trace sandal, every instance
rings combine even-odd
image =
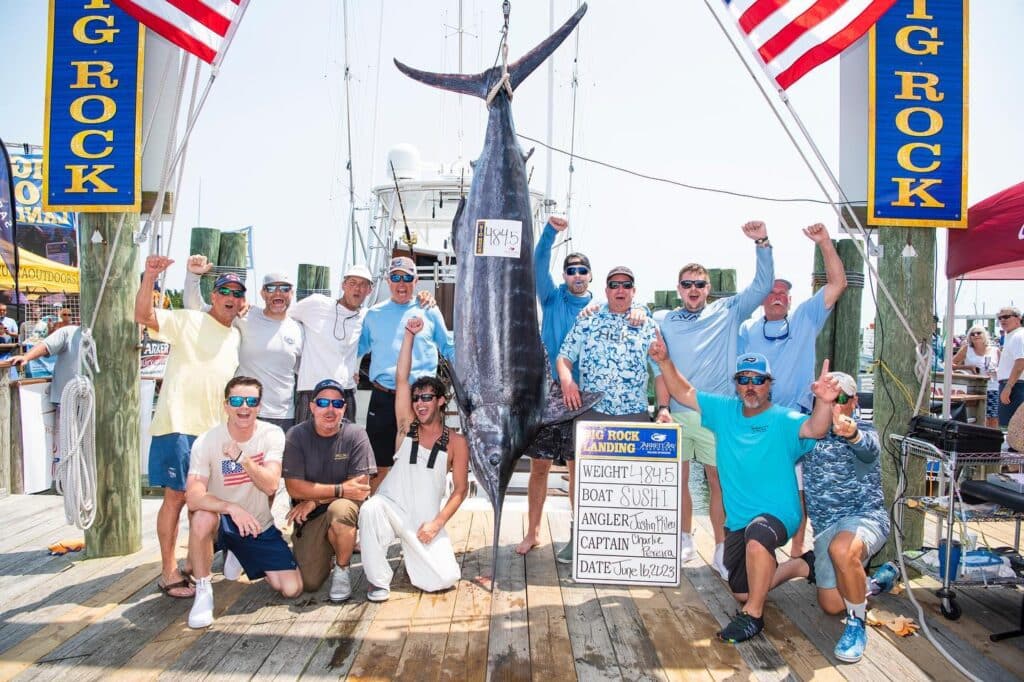
[[[187,578],[174,583],[164,584],[158,581],[157,586],[160,591],[167,597],[179,599],[192,599],[195,595],[195,590],[191,580]],[[191,588],[191,593],[186,595],[182,594],[173,594],[171,590],[180,589],[188,589]]]

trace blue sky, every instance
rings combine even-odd
[[[342,2],[322,0],[287,2],[252,2],[191,140],[172,257],[185,260],[188,228],[198,224],[226,229],[255,225],[256,273],[293,268],[301,261],[330,265],[337,280],[348,209],[344,113]],[[656,176],[749,194],[820,199],[821,193],[702,1],[593,2],[580,27],[575,147],[579,154]],[[753,252],[738,228],[746,219],[765,219],[775,247],[777,273],[793,280],[798,300],[809,294],[812,250],[799,228],[821,220],[837,235],[836,219],[828,206],[807,203],[781,204],[675,188],[577,160],[573,182],[574,249],[587,252],[599,273],[621,262],[636,270],[642,298],[656,289],[672,288],[679,264],[690,261],[738,269],[741,284],[753,277]],[[416,144],[425,160],[450,163],[459,156],[458,124],[460,109],[464,120],[463,155],[471,159],[480,147],[485,113],[483,103],[442,93],[404,78],[391,64],[392,57],[425,70],[456,70],[456,1],[349,2],[349,55],[352,66],[353,131],[357,205],[367,202],[371,185],[381,183],[387,148],[401,142]],[[1024,4],[1016,0],[975,0],[970,12],[970,203],[1022,180],[1024,91],[1019,56],[1019,28],[1024,25]],[[42,143],[47,2],[0,0],[0,41],[11,55],[0,78],[0,134],[6,141]],[[838,168],[838,60],[793,85],[788,95],[827,158]],[[493,63],[500,24],[500,2],[465,1],[465,71],[478,72]],[[514,108],[518,132],[543,140],[546,129],[546,70],[541,68],[517,91]],[[512,3],[511,56],[515,59],[548,33],[547,2]],[[569,148],[573,37],[555,55],[555,145]],[[1024,300],[1010,284],[965,284],[957,311],[966,312],[984,303],[990,312],[1008,300]],[[552,179],[555,198],[565,205],[569,160],[555,153]],[[555,0],[557,24],[574,11],[576,0]],[[544,152],[536,150],[534,185],[544,188]],[[176,265],[170,284],[183,273]]]

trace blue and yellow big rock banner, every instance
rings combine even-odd
[[[139,210],[141,203],[141,127],[143,72],[143,27],[108,0],[50,0],[50,24],[44,130],[43,201],[44,210],[92,212]]]
[[[899,0],[877,23],[870,33],[869,75],[868,224],[873,225],[961,228],[967,227],[967,137],[968,133],[967,20],[967,0]]]

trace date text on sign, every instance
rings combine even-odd
[[[479,219],[476,225],[476,239],[474,251],[474,256],[490,256],[516,258],[520,256],[522,240],[522,221],[495,219]]]

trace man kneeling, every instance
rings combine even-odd
[[[420,377],[410,388],[409,381],[414,336],[424,328],[422,318],[412,316],[407,322],[405,335],[397,363],[395,409],[398,431],[397,450],[393,465],[373,496],[362,505],[359,517],[363,566],[368,583],[367,599],[377,602],[388,599],[393,572],[387,559],[387,548],[396,537],[401,541],[406,569],[412,584],[428,593],[452,587],[460,578],[460,569],[444,526],[466,498],[468,490],[468,450],[464,436],[450,432],[444,421],[444,408],[447,403],[445,383],[433,376]],[[449,469],[453,475],[454,490],[442,508]]]
[[[189,555],[196,582],[194,602],[187,623],[193,628],[206,628],[213,623],[213,594],[210,576],[214,543],[226,553],[225,576],[235,580],[243,569],[251,581],[264,577],[272,588],[287,598],[301,594],[302,578],[291,551],[274,523],[271,511],[271,496],[276,492],[280,480],[284,433],[275,425],[257,420],[262,392],[260,381],[240,375],[231,379],[225,387],[225,405],[228,421],[200,435],[193,444],[186,487],[186,501],[190,512]]]
[[[794,465],[830,428],[832,407],[839,393],[838,382],[828,374],[826,359],[821,375],[811,388],[816,400],[811,416],[771,405],[772,374],[767,359],[756,352],[739,356],[733,378],[737,397],[722,396],[697,391],[675,368],[660,339],[651,345],[650,356],[658,363],[670,393],[680,403],[700,413],[702,424],[715,433],[719,474],[726,516],[724,559],[733,596],[745,606],[717,636],[724,641],[736,643],[751,639],[764,629],[763,610],[768,591],[791,578],[808,577],[814,562],[813,551],[778,565],[774,552],[796,531],[802,515]]]
[[[293,427],[287,433],[283,462],[283,475],[293,506],[286,517],[295,524],[292,540],[296,559],[302,571],[304,591],[317,591],[330,574],[329,600],[342,603],[352,595],[349,566],[355,544],[359,507],[370,493],[369,476],[376,473],[375,460],[365,428],[344,420],[346,405],[343,387],[334,379],[324,379],[314,386],[308,405],[313,417]]]
[[[866,599],[870,596],[864,564],[884,546],[889,534],[889,520],[884,504],[879,457],[880,447],[877,433],[869,423],[856,421],[853,417],[857,404],[857,387],[853,376],[840,372],[831,372],[839,385],[841,392],[833,409],[832,431],[805,457],[803,465],[808,516],[817,532],[814,549],[816,559],[815,570],[819,603],[824,611],[830,614],[846,613],[846,628],[834,651],[835,658],[847,662],[856,662],[862,657],[867,641],[865,629]],[[890,590],[897,574],[889,564],[875,573],[873,589],[884,592]]]

